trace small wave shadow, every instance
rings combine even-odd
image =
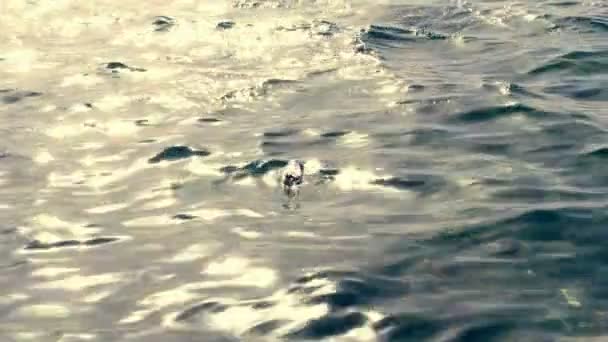
[[[84,240],[74,240],[76,239],[58,241],[54,242],[44,242],[37,240],[33,240],[28,242],[23,248],[24,250],[31,251],[39,251],[59,249],[69,248],[84,247],[97,247],[108,244],[115,243],[123,239],[119,237],[97,237]]]
[[[177,146],[172,146],[165,149],[156,155],[150,158],[148,162],[152,164],[156,164],[165,161],[176,161],[193,157],[197,156],[202,157],[210,156],[211,152],[204,150],[194,150],[187,146],[179,145]]]

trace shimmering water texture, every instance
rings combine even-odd
[[[608,118],[608,2],[590,0],[488,1],[256,0],[94,1],[2,0],[0,4],[0,341],[423,341],[448,342],[525,341],[605,341],[608,337]],[[297,194],[285,192],[285,171],[290,166]]]

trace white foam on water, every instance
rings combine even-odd
[[[369,145],[369,135],[364,133],[355,132],[353,131],[340,137],[338,140],[338,143],[344,146],[351,148],[360,148]]]
[[[45,130],[45,134],[50,137],[57,139],[62,139],[73,138],[90,132],[90,127],[87,127],[81,123],[66,123],[64,124],[60,124],[52,126]]]
[[[111,204],[108,204],[87,209],[85,211],[90,214],[104,214],[120,210],[126,208],[131,204],[128,203],[115,203]]]
[[[58,267],[53,267],[50,266],[46,267],[42,267],[33,271],[31,275],[35,277],[50,278],[54,278],[58,276],[63,276],[67,274],[78,272],[80,268]]]
[[[203,176],[214,176],[219,177],[224,175],[220,170],[225,164],[210,162],[206,159],[194,158],[185,165],[185,169],[192,173],[196,175]]]
[[[33,161],[39,164],[47,164],[51,162],[55,159],[52,154],[49,153],[49,151],[40,151],[34,156]]]
[[[82,88],[86,89],[105,82],[104,79],[96,75],[87,75],[80,73],[64,77],[60,84],[60,87],[71,87],[76,86],[82,89]]]
[[[88,238],[93,234],[99,234],[102,230],[98,227],[86,227],[87,222],[79,222],[67,221],[51,214],[43,213],[35,216],[31,219],[28,225],[19,228],[20,232],[26,236],[44,243],[53,243],[65,240]]]
[[[240,227],[236,227],[232,229],[232,232],[236,234],[245,239],[255,240],[256,239],[260,238],[262,235],[262,233],[256,231],[250,230]]]
[[[204,209],[199,209],[191,211],[188,211],[185,213],[199,217],[206,221],[213,221],[219,218],[230,216],[242,216],[252,218],[263,218],[264,215],[249,209],[215,209],[208,208]]]
[[[246,258],[238,257],[228,257],[220,261],[213,261],[207,266],[203,272],[204,273],[212,275],[238,275],[246,271],[246,270],[250,264],[250,260]]]
[[[17,303],[18,302],[26,301],[29,297],[28,295],[21,293],[11,293],[4,296],[0,297],[0,305],[12,305]]]
[[[114,290],[102,290],[100,291],[95,291],[89,294],[84,296],[81,300],[85,303],[90,304],[95,304],[100,302],[108,298],[113,295],[116,291]]]
[[[293,238],[313,239],[317,239],[322,237],[313,232],[303,231],[289,231],[284,233],[285,236]]]
[[[61,337],[57,342],[76,342],[87,341],[91,341],[96,339],[97,335],[89,333],[63,333]]]
[[[55,303],[50,302],[46,303],[42,303],[23,306],[18,309],[16,313],[17,316],[24,317],[49,318],[66,318],[70,316],[73,312],[66,306],[59,303]]]
[[[174,197],[172,196],[170,197],[163,198],[145,203],[141,208],[144,210],[150,210],[167,208],[172,206],[176,204],[178,200]]]
[[[177,222],[170,216],[166,215],[154,215],[152,216],[147,216],[134,218],[121,223],[126,227],[157,227],[168,226]]]
[[[104,274],[99,274],[86,276],[76,275],[66,276],[62,279],[45,282],[40,282],[31,287],[34,289],[58,289],[75,292],[82,291],[88,288],[95,287],[102,285],[114,284],[122,281],[123,277],[122,273],[108,273]]]
[[[352,166],[348,166],[339,170],[339,174],[335,176],[335,180],[329,184],[343,191],[372,191],[395,192],[400,192],[397,190],[373,184],[373,181],[384,178],[388,178],[387,176],[379,175],[371,171]]]
[[[309,322],[324,316],[330,311],[325,303],[315,304],[305,304],[305,299],[297,291],[291,293],[285,290],[280,290],[265,299],[275,304],[264,308],[256,308],[245,303],[229,306],[226,310],[215,313],[209,313],[204,317],[204,321],[209,328],[226,332],[236,337],[242,337],[249,329],[258,324],[274,320],[285,321],[285,325],[272,332],[269,338],[276,338],[305,326]],[[315,279],[306,285],[313,290],[308,296],[317,296],[336,292],[335,284],[325,279]],[[226,299],[227,305],[235,301]]]
[[[215,252],[218,246],[215,244],[204,244],[199,243],[195,244],[192,244],[176,254],[165,262],[172,263],[179,263],[192,262],[201,259],[210,255]]]
[[[114,111],[123,108],[129,104],[133,99],[129,96],[116,93],[118,94],[111,94],[103,96],[102,98],[94,102],[94,106],[100,110],[106,112]]]

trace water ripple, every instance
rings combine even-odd
[[[69,2],[4,0],[0,16],[0,122],[0,288],[0,341],[184,341],[195,340],[224,341],[324,340],[357,341],[501,341],[604,340],[608,300],[606,234],[608,195],[606,120],[607,54],[605,1],[485,1],[257,0],[186,1],[142,4],[105,1],[76,5]],[[304,163],[303,181],[295,197],[281,191],[281,174],[292,159]]]

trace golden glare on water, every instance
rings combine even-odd
[[[606,148],[606,2],[598,1],[541,2],[410,0],[217,0],[135,1],[1,0],[0,11],[0,289],[0,341],[263,341],[322,340],[332,341],[463,340],[468,338],[542,341],[604,334],[606,311],[603,307],[606,182],[605,168]],[[287,165],[302,165],[294,174]]]

